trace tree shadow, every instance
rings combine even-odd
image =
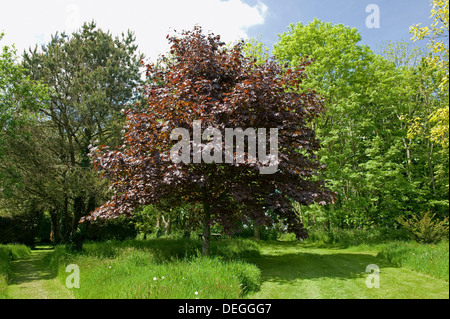
[[[338,250],[340,248],[328,248],[323,252],[319,251],[314,253],[304,252],[290,253],[274,252],[270,252],[259,257],[246,259],[250,262],[254,264],[261,269],[261,276],[262,281],[268,281],[286,284],[299,280],[319,280],[325,278],[331,278],[339,280],[346,280],[367,277],[372,271],[366,268],[370,265],[374,265],[378,266],[381,272],[386,268],[398,267],[371,254],[358,252],[352,253],[353,252],[344,253],[340,252],[332,253],[334,249]],[[290,244],[284,243],[276,248],[281,250],[281,247],[298,247],[298,243]],[[313,246],[317,249],[319,247]]]
[[[29,256],[12,261],[12,284],[18,285],[29,282],[43,280],[47,280],[55,278],[57,274],[53,274],[43,260],[43,255],[42,251],[41,253],[33,253]],[[48,250],[46,249],[40,249],[43,250]]]

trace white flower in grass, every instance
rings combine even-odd
[[[162,275],[161,279],[165,279],[164,275],[163,277]]]
[[[157,277],[154,277],[153,280],[156,281],[157,279]]]
[[[198,291],[195,291],[194,294],[197,295],[198,295]]]

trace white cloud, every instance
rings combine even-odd
[[[2,4],[0,15],[0,29],[6,33],[5,42],[10,43],[15,43],[20,52],[24,49],[34,45],[47,42],[56,31],[72,31],[86,21],[95,20],[100,28],[105,30],[109,29],[113,35],[118,35],[129,29],[136,32],[136,39],[141,52],[152,58],[168,50],[166,35],[174,30],[192,29],[194,25],[199,24],[205,30],[221,35],[223,41],[228,42],[248,37],[248,29],[252,26],[264,23],[267,7],[261,0],[252,6],[245,3],[241,0],[176,0],[144,1],[134,0],[122,1],[114,0],[110,1],[100,0],[46,0],[42,1],[22,0],[17,0]]]

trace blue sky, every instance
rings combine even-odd
[[[430,2],[426,0],[317,0],[313,1],[303,0],[265,0],[264,2],[267,6],[267,15],[264,24],[254,26],[249,29],[249,36],[254,37],[261,35],[261,40],[270,48],[278,39],[278,35],[286,32],[288,24],[301,22],[306,24],[316,18],[334,24],[340,24],[357,28],[362,37],[362,44],[369,45],[374,51],[386,41],[410,41],[409,27],[417,23],[430,24]],[[372,12],[366,13],[366,7],[371,4],[375,4],[379,7],[380,19],[380,28],[366,28],[366,19]],[[257,0],[244,0],[250,4],[255,4]],[[427,44],[422,41],[421,46]]]
[[[19,52],[34,46],[47,43],[53,33],[64,31],[69,33],[79,28],[83,22],[95,20],[100,28],[111,31],[112,35],[118,35],[129,29],[135,32],[140,51],[153,60],[159,55],[168,51],[166,35],[174,30],[191,29],[196,24],[201,25],[204,29],[221,35],[224,41],[229,42],[242,38],[260,37],[267,47],[271,48],[278,38],[278,34],[285,32],[290,23],[302,22],[306,24],[316,18],[324,21],[358,28],[362,36],[362,44],[367,44],[375,51],[385,41],[410,41],[409,27],[417,23],[430,24],[430,0],[250,0],[126,0],[10,0],[2,2],[0,9],[0,30],[6,34],[0,45],[10,45],[14,43]],[[379,28],[367,28],[366,19],[371,13],[366,13],[366,7],[371,4],[376,5],[379,9]],[[424,47],[427,43],[423,41],[419,44]]]

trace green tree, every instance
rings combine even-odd
[[[428,46],[430,54],[427,58],[427,63],[436,68],[440,74],[440,87],[442,91],[448,95],[449,85],[449,48],[448,44],[449,32],[449,0],[431,0],[431,17],[433,20],[430,26],[423,27],[419,24],[411,26],[409,32],[413,34],[412,40],[416,41],[428,39]],[[448,97],[443,102],[441,106],[426,118],[432,126],[429,133],[433,142],[441,143],[443,147],[449,147],[449,112]],[[413,125],[410,130],[411,135],[416,134],[418,127]]]
[[[258,38],[254,38],[246,40],[244,45],[243,48],[243,52],[246,57],[256,59],[257,64],[264,64],[269,58],[269,49],[260,41],[259,36]]]
[[[418,114],[417,105],[427,99],[430,110],[439,101],[434,96],[433,77],[421,62],[415,68],[410,65],[414,59],[421,61],[421,56],[391,55],[391,60],[376,54],[368,47],[359,44],[361,37],[356,29],[322,22],[317,19],[307,25],[299,24],[290,26],[287,32],[280,36],[279,42],[274,46],[274,55],[280,60],[289,62],[293,66],[306,59],[314,61],[306,68],[307,78],[304,82],[303,91],[316,87],[325,99],[325,115],[312,122],[323,145],[320,154],[327,167],[324,178],[330,181],[333,190],[338,193],[337,203],[322,210],[329,223],[341,227],[361,227],[375,225],[392,225],[397,217],[411,210],[424,209],[434,201],[442,203],[443,197],[449,191],[437,192],[434,164],[437,160],[435,151],[430,143],[428,151],[408,137],[408,117]]]
[[[48,97],[46,91],[45,86],[37,82],[33,81],[26,74],[24,69],[18,62],[17,52],[14,47],[2,46],[0,54],[0,149],[0,159],[3,155],[2,149],[8,138],[12,138],[16,135],[21,133],[21,127],[31,120],[35,119],[35,113],[39,107],[45,108]],[[0,32],[0,42],[5,34]]]
[[[15,164],[9,157],[11,150],[17,147],[18,140],[30,140],[30,135],[26,127],[31,126],[41,120],[37,112],[40,108],[45,110],[48,106],[48,90],[44,85],[32,80],[26,74],[26,70],[19,64],[17,54],[14,47],[3,46],[0,56],[0,183],[0,197],[9,198],[13,197],[14,191],[20,184],[20,177],[16,169]],[[0,34],[0,41],[4,35]]]
[[[32,79],[41,81],[50,88],[49,103],[48,108],[40,108],[39,112],[45,123],[45,145],[41,148],[46,154],[53,154],[52,173],[46,176],[58,191],[58,197],[53,203],[51,213],[55,232],[60,232],[63,240],[70,241],[72,233],[76,230],[80,219],[91,211],[102,199],[101,185],[91,167],[88,154],[91,146],[105,145],[114,146],[119,144],[121,131],[124,123],[122,109],[137,99],[136,88],[140,81],[140,66],[143,56],[137,53],[134,35],[130,32],[114,39],[111,34],[100,29],[93,22],[84,24],[81,29],[69,36],[63,33],[54,35],[51,41],[40,50],[36,48],[24,53],[23,65]]]
[[[448,215],[448,148],[441,142],[433,138],[433,130],[435,126],[428,120],[448,99],[448,93],[441,90],[440,82],[442,73],[429,61],[426,50],[420,50],[409,44],[403,43],[391,44],[384,48],[384,54],[387,60],[395,62],[397,75],[396,86],[390,90],[397,92],[398,100],[395,109],[402,126],[402,131],[407,133],[401,136],[403,147],[406,152],[406,165],[409,183],[415,188],[415,201],[422,205],[416,205],[414,211],[431,210],[437,213],[440,218]]]
[[[32,196],[24,196],[24,190],[27,180],[23,173],[23,168],[29,164],[17,159],[13,153],[21,152],[25,155],[22,157],[28,159],[32,153],[28,148],[24,149],[22,145],[29,145],[33,139],[32,128],[36,127],[42,119],[39,115],[39,108],[46,109],[48,105],[48,90],[44,85],[32,80],[26,75],[26,71],[20,64],[14,47],[2,46],[0,57],[0,211],[7,212],[10,217],[10,229],[1,229],[8,238],[2,238],[6,240],[19,240],[32,246],[34,240],[35,224],[39,222],[43,215],[42,205]],[[0,34],[0,42],[1,40],[4,34]],[[44,182],[39,187],[44,187]]]

